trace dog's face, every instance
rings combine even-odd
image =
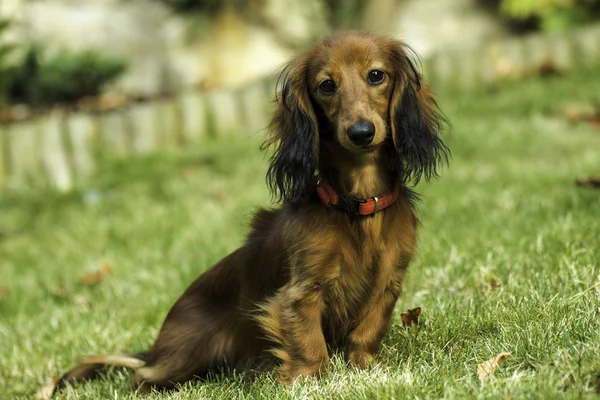
[[[288,64],[278,81],[281,88],[270,125],[271,136],[265,144],[276,147],[267,175],[268,184],[278,199],[292,202],[307,198],[314,189],[314,177],[320,166],[321,146],[334,138],[334,144],[347,152],[335,152],[334,157],[349,157],[348,152],[355,154],[368,153],[380,148],[387,152],[392,162],[386,165],[402,184],[416,184],[423,176],[427,179],[437,175],[437,165],[448,160],[449,152],[439,136],[445,120],[439,112],[434,98],[414,66],[403,43],[388,37],[362,32],[347,32],[336,35],[307,51]],[[377,162],[377,157],[366,157]]]
[[[334,45],[327,42],[316,48],[314,55],[309,59],[308,74],[310,95],[331,128],[339,144],[347,150],[360,152],[373,150],[386,139],[388,134],[389,106],[395,79],[402,79],[397,76],[386,49],[370,37],[354,36],[345,36]]]

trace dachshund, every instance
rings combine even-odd
[[[55,388],[93,377],[110,364],[134,369],[133,385],[139,389],[172,388],[184,382],[232,367],[253,368],[266,358],[276,361],[281,383],[292,383],[301,377],[319,376],[329,362],[328,349],[344,350],[348,365],[364,369],[371,365],[391,324],[394,307],[400,294],[403,278],[417,247],[418,220],[414,212],[418,197],[411,188],[421,180],[438,176],[439,168],[447,163],[451,153],[440,137],[447,121],[415,66],[411,52],[405,44],[392,38],[364,32],[346,32],[335,34],[290,62],[279,77],[276,103],[263,149],[273,149],[266,181],[279,208],[260,210],[254,217],[245,244],[200,275],[171,308],[152,347],[142,355],[105,355],[88,357],[61,378]]]

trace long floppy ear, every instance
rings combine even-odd
[[[267,172],[267,183],[275,201],[296,202],[304,199],[311,193],[318,162],[318,128],[317,119],[311,103],[307,79],[308,57],[302,57],[291,62],[283,71],[279,78],[277,86],[280,91],[276,98],[276,107],[269,125],[269,136],[263,145],[263,149],[273,146],[275,150],[270,159],[270,165]]]
[[[428,180],[439,175],[438,170],[441,165],[448,163],[450,156],[450,150],[443,142],[440,136],[445,125],[450,124],[441,113],[430,89],[422,82],[422,78],[407,55],[403,44],[397,43],[392,52],[392,62],[395,66],[396,74],[390,109],[390,116],[393,139],[395,147],[398,153],[397,162],[401,178],[405,184],[416,185],[423,177]]]

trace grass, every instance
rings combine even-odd
[[[365,399],[376,398],[575,398],[594,396],[600,369],[600,191],[574,187],[574,178],[600,172],[600,132],[586,124],[572,125],[548,112],[556,107],[574,101],[588,102],[599,99],[600,73],[581,71],[567,76],[521,81],[481,93],[442,96],[440,103],[454,125],[447,138],[455,158],[441,180],[419,187],[424,199],[419,209],[423,223],[419,255],[413,263],[394,317],[395,322],[379,356],[381,369],[360,372],[348,369],[338,353],[321,381],[313,380],[290,387],[279,386],[271,373],[252,379],[239,375],[184,385],[180,392],[155,394],[149,398]],[[6,232],[0,243],[0,397],[29,397],[52,376],[72,366],[81,354],[144,350],[152,341],[169,307],[197,275],[242,243],[251,214],[270,200],[264,184],[266,158],[258,151],[259,137],[240,137],[236,139],[219,139],[180,155],[164,154],[142,160],[106,165],[91,186],[65,195],[47,193],[3,194],[0,198],[0,229]],[[103,379],[65,390],[58,398],[137,398],[128,388],[129,373],[118,371]],[[513,353],[486,383],[478,382],[476,365],[504,351]],[[95,287],[78,284],[81,277],[105,264],[111,265],[113,271]],[[399,312],[421,305],[421,328],[403,329]],[[488,291],[492,279],[500,282],[494,290]]]

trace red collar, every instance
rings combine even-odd
[[[322,202],[327,206],[333,206],[350,214],[366,216],[375,214],[393,204],[397,198],[397,193],[393,191],[388,192],[382,195],[371,197],[367,199],[339,196],[327,181],[321,179],[317,185],[317,193]]]

